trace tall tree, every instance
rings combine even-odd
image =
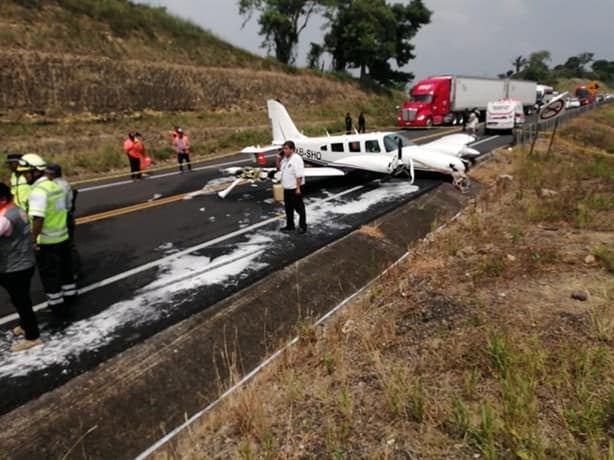
[[[551,53],[546,50],[540,50],[530,54],[526,67],[522,72],[522,77],[531,80],[543,82],[550,80],[550,70],[547,63],[551,60]]]
[[[306,26],[311,16],[318,10],[320,2],[311,0],[239,0],[239,13],[246,17],[244,24],[250,20],[255,12],[259,13],[258,23],[260,27],[260,34],[265,37],[262,46],[274,51],[277,60],[285,64],[293,63],[295,59],[294,51],[299,39],[300,34]]]
[[[513,66],[514,65],[516,75],[517,74],[519,74],[523,68],[527,65],[528,61],[525,57],[521,56],[517,56],[512,62]]]
[[[614,61],[610,61],[602,59],[593,61],[592,68],[593,72],[596,78],[605,82],[614,83]]]
[[[342,71],[348,67],[360,69],[360,75],[363,79],[369,76],[381,83],[388,84],[413,78],[413,74],[392,69],[392,61],[399,69],[415,57],[413,53],[414,47],[410,41],[422,26],[430,22],[431,12],[426,8],[421,0],[412,0],[408,5],[398,4],[389,4],[384,0],[338,0],[325,13],[330,28],[324,39],[325,48],[332,56],[335,70]]]
[[[323,67],[322,58],[322,54],[323,56],[325,50],[323,46],[317,43],[312,42],[310,45],[310,50],[307,57],[307,64],[308,68],[313,69],[319,69]]]

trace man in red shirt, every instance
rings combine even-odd
[[[179,165],[179,169],[183,174],[183,162],[186,161],[189,171],[191,171],[190,152],[190,146],[188,137],[181,128],[176,128],[174,132],[173,138],[173,142],[175,146],[177,154],[177,158]]]

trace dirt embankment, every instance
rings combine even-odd
[[[95,113],[131,111],[149,109],[161,111],[181,111],[226,109],[239,108],[246,111],[261,110],[263,101],[269,98],[279,98],[292,105],[319,103],[329,98],[362,99],[366,94],[354,85],[328,78],[249,69],[187,66],[158,62],[116,60],[73,55],[60,55],[31,52],[3,51],[0,55],[0,108],[5,111],[34,112],[44,114],[68,112],[90,112]]]

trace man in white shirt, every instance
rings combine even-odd
[[[281,160],[280,167],[281,184],[284,190],[284,200],[286,215],[286,226],[280,229],[282,231],[289,232],[295,230],[294,219],[295,210],[299,215],[299,225],[300,233],[304,233],[307,231],[305,207],[302,196],[301,186],[305,184],[304,171],[304,165],[303,160],[300,155],[294,153],[295,145],[293,141],[286,141],[282,147],[284,158]]]

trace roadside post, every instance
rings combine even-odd
[[[532,143],[529,155],[533,154],[535,144],[538,138],[540,125],[544,124],[548,125],[554,122],[554,128],[551,137],[547,153],[547,157],[549,155],[554,141],[554,139],[559,123],[558,119],[565,110],[565,102],[563,98],[569,93],[565,92],[554,98],[547,104],[542,107],[537,116],[537,120],[536,133]]]

